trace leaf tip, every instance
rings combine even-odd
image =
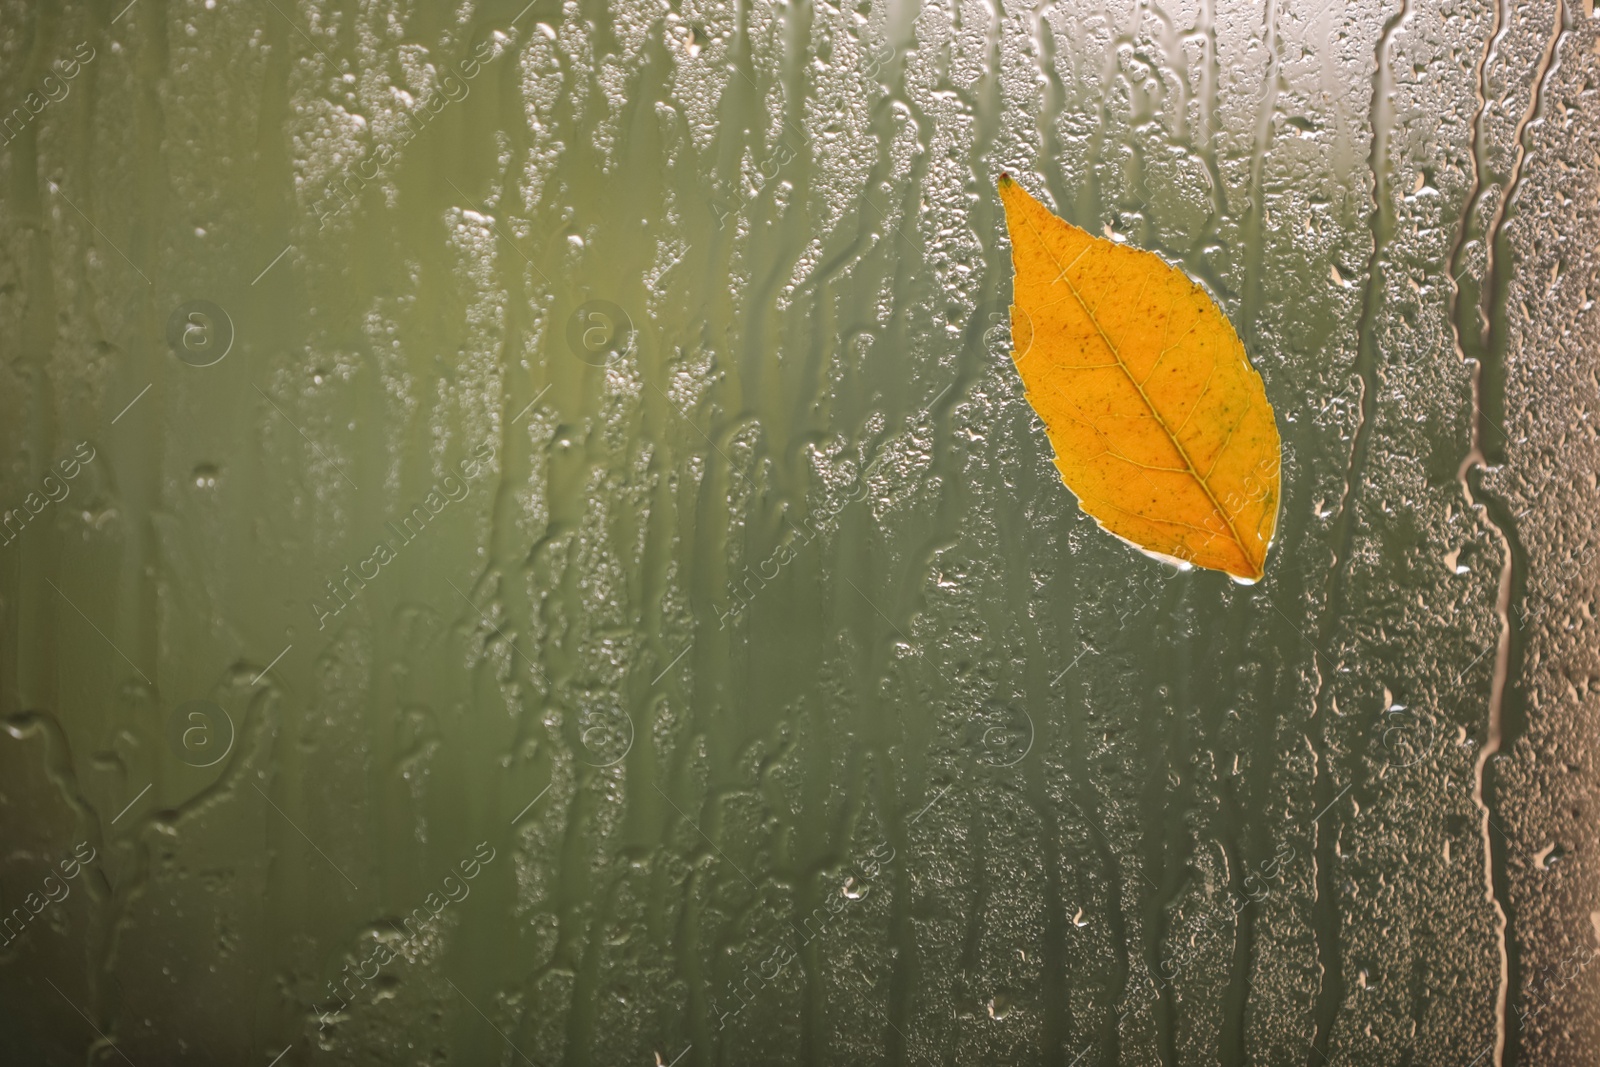
[[[1266,547],[1263,547],[1262,556],[1258,561],[1247,553],[1245,558],[1246,568],[1241,570],[1232,567],[1224,568],[1231,579],[1237,584],[1248,586],[1255,585],[1264,578],[1266,563]]]

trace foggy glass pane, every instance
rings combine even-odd
[[[86,1064],[1581,1064],[1600,1046],[1600,873],[1596,867],[1600,322],[1600,29],[1591,0],[1008,3],[863,0],[416,0],[8,0],[0,11],[0,1064]],[[994,183],[1006,171],[1068,221],[1176,263],[1219,302],[1263,377],[1284,444],[1279,531],[1259,584],[1155,562],[1097,528],[1064,485],[1010,357],[1011,252]]]

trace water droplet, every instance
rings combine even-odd
[[[1555,867],[1566,855],[1567,850],[1558,843],[1553,843],[1539,850],[1535,855],[1535,865],[1542,870],[1549,870]]]

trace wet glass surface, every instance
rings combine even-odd
[[[1076,4],[246,0],[9,3],[0,8],[0,1052],[3,1063],[695,1064],[1578,1064],[1596,1048],[1600,883],[1595,866],[1596,582],[1600,27],[1589,0]],[[1279,531],[1260,584],[1168,568],[1108,537],[1076,508],[1008,358],[1011,266],[994,180],[1005,170],[1079,226],[1165,255],[1215,295],[1262,373],[1285,446]]]

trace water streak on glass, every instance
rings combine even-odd
[[[134,0],[8,3],[0,4],[0,1052],[3,1063],[1022,1064],[1577,1064],[1600,1039],[1600,875],[1595,866],[1600,338],[1600,28],[1590,0],[980,2],[596,0]],[[1100,531],[1065,490],[1009,357],[1010,254],[994,182],[1003,171],[1090,232],[1160,253],[1208,288],[1238,329],[1281,420],[1284,502],[1265,580],[1250,587],[1152,562]]]

